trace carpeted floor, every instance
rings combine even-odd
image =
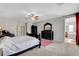
[[[57,42],[56,44],[56,42],[48,46],[39,48],[38,47],[33,49],[33,50],[28,51],[19,55],[20,56],[79,56],[79,47],[75,45],[66,43],[61,43]]]

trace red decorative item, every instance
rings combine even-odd
[[[79,45],[79,13],[77,13],[76,16],[76,44]]]

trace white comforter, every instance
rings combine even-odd
[[[7,36],[3,38],[0,42],[0,48],[3,48],[3,55],[5,55],[5,56],[13,54],[21,51],[29,48],[39,44],[39,40],[34,37],[27,36],[13,37],[14,38],[8,37]]]

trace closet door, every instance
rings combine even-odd
[[[17,36],[21,36],[26,35],[26,26],[24,25],[17,25]]]

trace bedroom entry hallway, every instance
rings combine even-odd
[[[73,15],[71,16],[66,18],[65,21],[65,43],[76,44],[76,19],[75,15]]]

